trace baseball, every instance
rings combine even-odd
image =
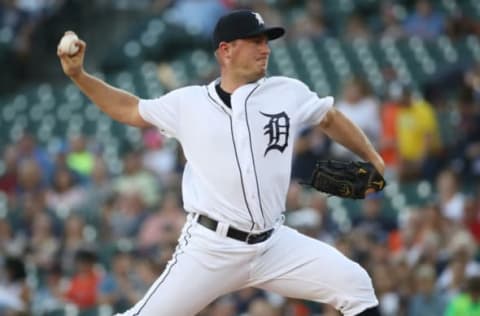
[[[78,52],[79,48],[76,44],[75,46],[76,41],[80,38],[74,33],[66,33],[62,38],[59,44],[59,50],[71,56],[76,54]]]

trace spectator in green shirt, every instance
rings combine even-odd
[[[480,276],[475,276],[468,279],[467,284],[466,293],[461,294],[456,297],[449,303],[445,316],[475,316],[480,315]]]

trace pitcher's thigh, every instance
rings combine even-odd
[[[278,293],[284,296],[331,304],[345,315],[355,315],[367,308],[378,304],[373,288],[371,280],[366,271],[358,264],[348,258],[334,248],[324,243],[301,234],[287,227],[283,227],[278,233],[280,234],[265,253],[258,268],[258,278],[261,282],[254,286]]]
[[[192,258],[185,254],[179,254],[169,265],[158,279],[153,284],[141,300],[130,309],[124,313],[119,315],[126,316],[149,316],[166,315],[189,316],[195,315],[199,312],[212,301],[221,294],[222,288],[213,286],[220,283],[216,278],[215,274],[210,271],[204,271],[200,265]]]

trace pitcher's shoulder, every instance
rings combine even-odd
[[[188,85],[190,86],[185,86],[170,90],[163,96],[167,96],[171,98],[177,98],[181,99],[190,98],[198,98],[199,94],[203,93],[204,89],[206,89],[202,86],[198,85]]]
[[[181,94],[197,93],[204,90],[205,89],[204,86],[198,85],[187,85],[189,86],[185,86],[177,88],[171,91],[173,92]]]
[[[289,77],[283,76],[270,76],[272,77],[267,77],[265,81],[266,84],[275,85],[287,85],[299,87],[306,87],[305,83],[297,79]]]
[[[305,92],[310,90],[306,84],[299,80],[294,78],[283,76],[270,76],[272,77],[267,77],[266,81],[265,79],[265,84],[271,87],[273,87],[277,89],[283,89],[281,90],[287,89],[291,91]]]

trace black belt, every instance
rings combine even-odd
[[[245,242],[249,244],[254,244],[262,242],[268,239],[272,234],[275,229],[271,229],[262,233],[256,234],[252,234],[242,231],[236,229],[230,226],[227,232],[227,236],[234,239]],[[207,228],[216,232],[218,224],[218,221],[212,219],[204,215],[199,215],[197,221],[198,223]]]

